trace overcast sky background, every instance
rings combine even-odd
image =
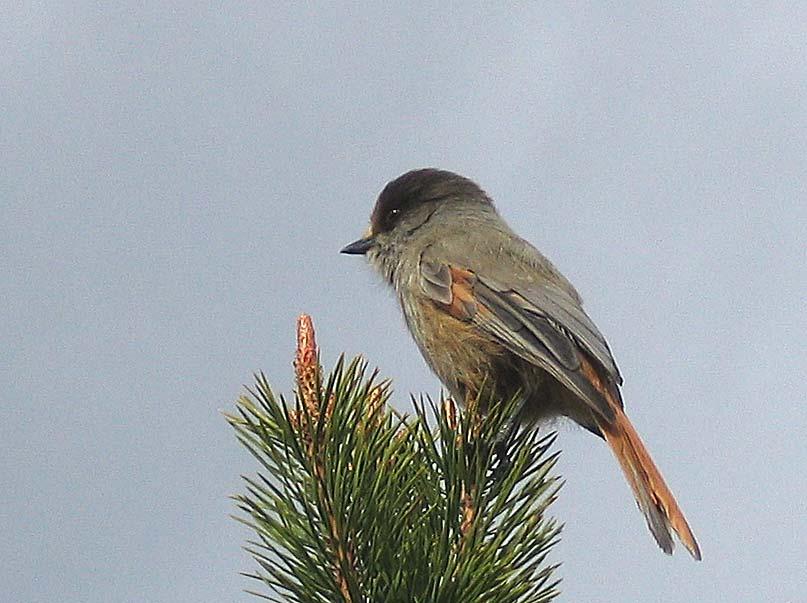
[[[396,383],[395,404],[406,409],[409,391],[437,395],[440,389],[407,336],[394,299],[361,259],[337,254],[363,231],[376,196],[387,181],[412,167],[439,166],[473,177],[494,197],[504,218],[551,257],[584,295],[588,310],[608,338],[624,375],[626,405],[698,535],[705,559],[696,564],[681,550],[671,559],[658,551],[606,446],[580,429],[562,428],[560,470],[567,482],[553,512],[567,527],[551,559],[562,562],[562,602],[807,602],[807,407],[804,394],[807,336],[807,3],[745,2],[726,9],[695,3],[519,3],[507,8],[471,2],[390,8],[274,2],[228,4],[166,3],[4,3],[0,19],[0,468],[0,600],[30,603],[61,601],[249,601],[251,560],[239,547],[251,534],[228,516],[236,509],[227,496],[244,490],[238,476],[258,469],[222,417],[256,369],[264,370],[280,391],[290,391],[295,316],[313,314],[326,367],[341,353],[362,353]]]

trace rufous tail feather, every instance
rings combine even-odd
[[[616,457],[633,492],[638,505],[645,517],[650,530],[661,549],[667,554],[671,554],[673,550],[672,530],[695,559],[700,560],[701,554],[698,544],[689,526],[685,517],[642,441],[628,418],[619,406],[612,405],[616,418],[612,421],[598,420],[600,429]]]

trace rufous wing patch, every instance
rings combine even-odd
[[[447,311],[456,318],[467,321],[472,319],[480,308],[475,298],[473,289],[476,282],[476,276],[472,271],[460,268],[448,266],[448,268],[451,278],[451,300],[446,306]]]

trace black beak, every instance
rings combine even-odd
[[[366,254],[368,250],[374,246],[376,242],[374,238],[372,236],[363,238],[351,243],[340,250],[340,253],[354,255],[362,255]]]

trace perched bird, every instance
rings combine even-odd
[[[367,235],[341,249],[344,254],[363,254],[396,291],[408,328],[427,362],[452,395],[461,403],[478,396],[480,400],[523,398],[519,420],[527,425],[558,416],[566,416],[607,442],[619,462],[651,532],[661,549],[671,555],[673,548],[673,531],[695,559],[701,559],[699,546],[679,506],[623,408],[619,387],[623,381],[604,337],[584,311],[580,295],[544,255],[510,229],[497,212],[490,197],[473,181],[452,172],[432,169],[411,170],[386,185],[376,202]]]

